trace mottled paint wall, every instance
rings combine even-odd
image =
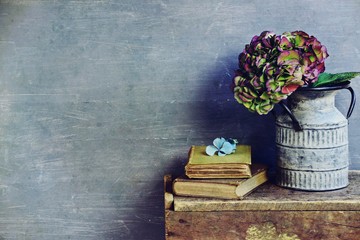
[[[0,239],[97,239],[162,239],[164,231],[162,197],[162,178],[165,173],[181,173],[190,144],[208,144],[216,136],[236,137],[243,143],[252,144],[256,161],[274,164],[274,118],[270,115],[261,117],[250,113],[234,101],[230,90],[232,74],[237,65],[237,55],[255,34],[259,34],[264,30],[272,30],[278,33],[301,29],[317,37],[328,49],[330,56],[327,62],[327,71],[332,72],[360,70],[359,17],[360,4],[357,0],[303,1],[221,1],[209,0],[203,1],[119,0],[86,1],[20,0],[0,0]],[[349,129],[351,168],[360,170],[360,149],[356,146],[360,140],[359,118],[360,109],[357,105],[351,118]],[[349,94],[345,92],[338,95],[338,107],[345,113],[349,102]],[[360,93],[360,80],[354,80],[353,88]]]

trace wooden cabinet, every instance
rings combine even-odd
[[[261,186],[243,200],[223,200],[200,198],[193,198],[173,196],[171,192],[171,180],[169,176],[165,176],[165,234],[167,240],[184,239],[188,240],[195,239],[217,239],[276,240],[316,240],[320,239],[333,240],[343,240],[360,239],[360,171],[350,171],[350,185],[346,188],[334,191],[322,192],[313,192],[297,191],[278,187],[270,182]]]

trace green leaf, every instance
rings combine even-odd
[[[321,73],[318,78],[318,80],[314,83],[313,83],[312,87],[317,87],[330,86],[334,85],[350,80],[355,77],[360,76],[360,72],[344,72],[342,73],[337,73],[333,74],[329,73]]]

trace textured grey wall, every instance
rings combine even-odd
[[[189,146],[193,144],[208,144],[216,136],[236,137],[240,142],[253,144],[255,160],[274,164],[274,120],[272,115],[261,117],[250,113],[234,101],[230,90],[232,74],[237,65],[237,56],[252,36],[266,30],[272,30],[279,34],[285,31],[303,30],[317,37],[328,49],[327,72],[360,71],[360,20],[358,16],[360,5],[358,0],[253,1],[243,0],[216,1],[212,0],[200,1],[132,0],[112,1],[0,0],[0,239],[77,239],[137,239],[162,239],[164,228],[162,192],[162,178],[165,173],[181,174]],[[360,150],[356,147],[360,139],[359,117],[360,109],[357,105],[349,125],[352,169],[360,169]],[[345,113],[349,100],[347,92],[338,95],[338,107]],[[360,84],[358,79],[352,83],[356,92],[360,93]]]

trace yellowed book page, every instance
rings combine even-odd
[[[214,183],[193,182],[181,181],[175,181],[174,184],[174,193],[178,195],[184,196],[201,197],[210,197],[217,198],[234,199],[239,198],[236,194],[236,189],[237,185],[235,184],[227,184],[212,182]]]

